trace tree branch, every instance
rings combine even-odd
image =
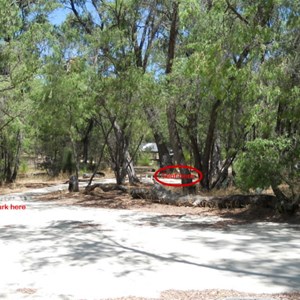
[[[83,27],[86,32],[86,33],[91,34],[92,32],[91,30],[87,25],[82,19],[79,14],[76,8],[73,0],[70,0],[71,9],[79,22]]]
[[[226,3],[229,9],[242,21],[247,25],[249,25],[249,23],[247,19],[246,19],[239,13],[237,11],[229,2],[229,0],[226,0]]]
[[[105,29],[104,28],[104,24],[101,13],[100,12],[98,8],[97,4],[95,0],[93,0],[91,1],[95,9],[96,10],[101,23],[100,26],[101,30]]]

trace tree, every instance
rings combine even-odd
[[[299,7],[292,2],[279,1],[272,6],[273,14],[281,15],[271,26],[272,41],[264,47],[269,56],[264,58],[263,63],[257,73],[257,81],[259,88],[256,93],[260,105],[255,105],[252,111],[253,129],[253,139],[247,142],[245,152],[239,155],[237,165],[239,172],[239,185],[245,189],[271,186],[279,201],[278,206],[279,211],[292,211],[295,207],[294,203],[298,201],[300,191],[298,190],[299,173],[297,169],[297,163],[299,159],[299,100],[299,92],[297,86],[299,81],[296,75],[299,64],[295,50],[296,44],[293,43],[298,37],[295,15],[299,12]],[[251,168],[246,172],[247,167]],[[288,39],[292,43],[287,43]]]
[[[0,32],[0,94],[1,110],[0,114],[1,120],[0,134],[1,144],[1,181],[11,182],[15,181],[18,171],[23,140],[25,137],[25,132],[27,115],[29,111],[30,101],[28,94],[30,90],[30,81],[41,64],[40,56],[42,51],[41,46],[45,38],[45,34],[49,29],[49,24],[43,19],[38,11],[36,6],[31,6],[31,2],[21,3],[17,2],[1,1],[0,4],[1,9],[0,18],[2,26]],[[44,6],[44,13],[52,9],[53,5]]]

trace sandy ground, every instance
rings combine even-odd
[[[21,193],[0,198],[1,205],[24,205],[26,209],[14,210],[1,210],[0,231],[1,267],[6,271],[0,282],[0,299],[175,299],[221,300],[231,297],[252,299],[282,299],[293,300],[300,299],[300,228],[297,217],[288,220],[274,215],[267,211],[254,212],[247,210],[222,211],[199,208],[177,207],[149,203],[145,200],[134,200],[119,191],[104,192],[96,189],[90,196],[83,193],[66,193],[66,185],[60,185],[57,192],[53,189],[43,194],[26,189]]]

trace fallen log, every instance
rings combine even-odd
[[[135,199],[147,199],[157,203],[174,205],[179,206],[186,206],[203,207],[223,209],[228,209],[243,208],[249,205],[259,207],[275,209],[277,201],[276,197],[271,195],[233,195],[221,197],[206,196],[194,195],[187,195],[183,196],[180,194],[172,192],[157,184],[155,184],[151,187],[147,188],[135,188],[130,190],[130,195]]]
[[[231,195],[223,197],[214,197],[205,202],[205,205],[202,204],[203,207],[216,208],[223,209],[227,209],[242,208],[246,207],[250,205],[256,207],[270,208],[274,209],[277,201],[275,196],[262,194],[260,195]]]
[[[114,191],[118,190],[124,192],[128,192],[128,188],[125,186],[121,185],[113,184],[97,183],[86,187],[85,189],[85,193],[89,193],[98,187],[102,189],[105,192]]]

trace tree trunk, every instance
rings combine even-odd
[[[221,188],[223,182],[227,179],[229,172],[228,173],[229,168],[232,164],[237,154],[237,151],[233,156],[226,159],[220,171],[216,180],[212,183],[211,188],[212,189],[216,187],[217,188]]]
[[[90,134],[92,131],[94,125],[94,121],[92,118],[89,122],[87,129],[84,136],[82,140],[83,146],[83,162],[86,164],[88,160],[88,154],[89,146]]]
[[[166,68],[166,74],[170,74],[172,71],[173,61],[175,56],[175,52],[176,40],[178,33],[178,13],[179,3],[175,1],[174,3],[173,1],[173,7],[170,31],[168,47],[168,52]]]
[[[12,172],[11,169],[11,162],[12,160],[11,155],[9,151],[7,151],[6,154],[6,161],[5,168],[4,170],[6,179],[6,183],[11,183]]]
[[[124,133],[122,129],[115,120],[110,120],[113,122],[114,134],[114,144],[110,143],[109,147],[110,151],[110,155],[112,159],[114,165],[113,167],[116,179],[118,185],[124,184],[126,175],[128,174],[129,182],[134,183],[139,182],[139,180],[135,173],[133,163],[128,150],[129,145],[128,138]]]
[[[126,150],[125,153],[125,163],[124,167],[128,176],[128,181],[129,179],[130,184],[135,184],[139,182],[140,182],[137,176],[133,165],[133,161],[130,155],[128,150]]]
[[[4,152],[3,150],[4,161],[4,165],[2,178],[5,179],[6,183],[11,183],[15,181],[16,180],[19,167],[19,163],[20,155],[21,148],[22,138],[20,130],[19,130],[16,137],[17,143],[16,148],[14,154],[14,149],[8,145],[8,142],[4,137],[3,142],[3,146]]]
[[[159,159],[160,168],[171,165],[173,164],[172,157],[171,157],[168,149],[165,142],[162,139],[162,135],[160,132],[156,132],[154,135],[155,141],[158,149]]]
[[[298,201],[294,199],[290,199],[281,191],[277,185],[271,185],[273,191],[275,195],[277,200],[276,207],[277,211],[282,214],[288,214],[292,215],[299,210],[299,205]]]
[[[174,159],[177,164],[182,165],[186,165],[186,163],[180,138],[177,127],[176,122],[176,109],[175,105],[169,105],[167,112],[168,120],[169,135],[174,153]],[[195,186],[191,186],[189,187],[185,187],[182,189],[186,192],[194,192],[195,190]],[[189,169],[184,168],[180,168],[180,173],[186,175],[190,175],[190,173]],[[182,178],[182,184],[188,184],[192,182],[192,179],[188,178]]]
[[[172,101],[168,104],[167,112],[169,135],[171,143],[174,153],[174,159],[176,163],[181,165],[185,165],[186,163],[184,156],[182,145],[177,126],[176,121],[176,104]],[[167,61],[166,68],[166,74],[170,74],[172,71],[173,61],[175,57],[175,51],[176,41],[178,33],[178,26],[179,18],[178,14],[179,12],[179,2],[173,2],[170,32],[169,36],[168,51]],[[180,168],[180,173],[185,175],[190,174],[189,170],[184,168]],[[182,181],[183,184],[187,184],[192,182],[192,179],[183,178]],[[191,187],[184,188],[184,191],[191,192],[195,190],[193,186]]]
[[[108,139],[109,135],[113,128],[113,123],[110,128],[106,133],[105,131],[101,121],[101,119],[99,123],[96,119],[95,121],[101,128],[104,135],[104,143],[100,151],[100,155],[97,163],[94,170],[92,175],[89,181],[88,186],[90,186],[99,168],[102,161],[102,160],[104,153],[105,147],[108,143]]]
[[[75,182],[74,180],[73,190],[71,191],[75,192],[79,192],[78,180],[79,174],[79,160],[76,148],[76,146],[75,142],[71,136],[70,134],[71,139],[72,149],[73,156],[75,161],[75,176],[73,175],[74,176],[70,176],[75,180],[76,177],[77,182],[77,186],[76,184],[76,180]]]
[[[189,138],[194,161],[194,167],[202,171],[202,166],[201,153],[200,148],[198,142],[198,131],[197,129],[199,121],[200,101],[200,83],[198,82],[196,83],[198,92],[197,91],[197,96],[194,100],[194,101],[187,104],[186,109],[190,111],[190,112],[187,116],[187,121],[188,123],[186,127],[187,134]],[[193,82],[190,83],[193,84]]]
[[[14,182],[16,180],[18,171],[19,170],[20,158],[20,154],[22,142],[22,136],[20,131],[19,129],[17,136],[17,147],[15,156],[14,161],[14,168],[11,179],[11,182]]]
[[[201,182],[203,187],[207,190],[211,189],[210,188],[210,184],[209,180],[210,176],[210,172],[209,163],[211,158],[211,154],[214,138],[214,134],[216,125],[217,117],[217,111],[220,105],[221,105],[221,101],[217,100],[213,105],[210,116],[210,121],[206,138],[205,146],[202,165],[203,169],[203,174],[204,176],[202,182]]]
[[[138,42],[137,27],[136,23],[132,28],[132,42],[134,46],[134,51],[136,62],[136,66],[142,69],[144,74],[145,73],[148,62],[149,55],[155,36],[159,29],[161,21],[158,23],[154,22],[155,17],[154,12],[151,8],[147,17],[144,25],[145,27],[142,35]],[[160,118],[159,114],[154,107],[148,105],[144,105],[143,109],[146,115],[148,124],[152,131],[154,139],[158,149],[159,160],[159,164],[161,168],[172,164],[172,159],[169,153],[169,151],[162,133],[159,123]],[[147,33],[149,34],[148,39],[146,49],[145,44]]]
[[[193,154],[194,162],[194,167],[201,171],[202,171],[201,153],[200,152],[199,146],[197,140],[198,139],[194,136],[190,136],[190,140]]]
[[[148,123],[150,127],[152,130],[153,134],[158,150],[160,167],[164,167],[170,165],[172,165],[172,159],[169,153],[169,151],[163,137],[163,135],[160,129],[159,120],[160,119],[158,114],[153,108],[145,107],[144,109],[146,114]]]
[[[79,192],[79,186],[78,177],[73,175],[69,178],[69,184],[68,191],[71,192]]]
[[[288,199],[283,192],[279,189],[277,185],[273,185],[272,183],[272,186],[271,186],[274,193],[279,203],[284,204],[288,202]]]

